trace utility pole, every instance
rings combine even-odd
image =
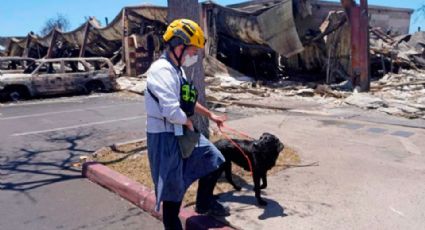
[[[185,18],[193,20],[201,26],[200,19],[200,6],[197,0],[168,0],[168,14],[167,19],[170,24],[174,19]],[[195,86],[198,90],[199,94],[198,98],[198,102],[205,106],[206,106],[205,93],[205,79],[204,70],[202,62],[204,56],[204,52],[200,50],[198,62],[189,68],[185,68],[185,72],[188,78],[192,79]],[[200,116],[195,114],[193,118],[194,124],[207,138],[209,135],[209,122],[207,118]]]

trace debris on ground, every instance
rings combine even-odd
[[[382,107],[387,107],[387,103],[381,99],[367,93],[354,93],[349,97],[345,99],[345,103],[359,107],[365,109],[376,109]]]
[[[214,69],[215,73],[212,77],[211,67],[205,66],[208,71],[205,78],[206,86],[206,98],[208,102],[215,105],[216,109],[219,107],[220,112],[225,112],[227,107],[231,105],[236,105],[250,107],[256,107],[266,109],[282,109],[282,106],[271,103],[264,103],[264,101],[273,101],[277,102],[282,99],[290,97],[305,100],[313,100],[317,102],[338,105],[352,105],[360,108],[377,110],[391,115],[404,117],[412,119],[420,118],[425,120],[425,70],[411,70],[400,69],[399,73],[388,73],[380,79],[374,79],[371,83],[371,90],[367,93],[359,93],[348,91],[350,82],[344,81],[338,84],[333,84],[329,85],[321,83],[302,82],[283,79],[276,81],[257,81],[236,71],[226,68],[224,65]],[[143,95],[146,85],[146,78],[142,77],[119,77],[117,81],[121,89],[127,91]],[[235,73],[237,77],[233,77],[230,73]]]
[[[392,115],[401,116],[409,118],[420,118],[425,119],[425,71],[409,70],[401,70],[399,74],[389,73],[379,80],[371,84],[371,95],[381,98],[386,101],[386,106],[377,109],[378,110]]]
[[[395,71],[399,68],[405,68],[418,70],[425,67],[425,32],[417,32],[413,34],[402,35],[395,37],[391,37],[378,28],[371,28],[371,34],[370,45],[372,64],[377,63],[381,66],[380,71],[384,74]]]
[[[131,77],[123,76],[116,79],[117,83],[120,90],[128,91],[142,95],[144,95],[144,92],[146,88],[146,79],[141,77]]]

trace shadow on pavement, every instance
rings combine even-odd
[[[249,208],[254,208],[263,209],[263,213],[259,216],[258,215],[258,219],[263,220],[270,218],[277,217],[284,217],[289,215],[284,212],[284,208],[277,202],[268,198],[262,197],[268,204],[265,206],[259,206],[257,205],[257,201],[254,195],[254,193],[252,190],[252,195],[244,195],[236,196],[234,195],[234,191],[230,192],[219,194],[219,198],[221,202],[236,203],[245,204],[252,207]],[[231,210],[231,212],[238,212],[242,211],[247,208],[246,206],[241,208],[241,210],[237,209],[238,210]]]
[[[202,229],[211,229],[227,227],[231,224],[223,218],[215,218],[215,219],[219,220],[215,222],[211,221],[211,217],[207,216],[199,215],[195,216],[193,216],[189,217],[186,221],[185,228],[187,230],[196,230],[200,228],[202,225]]]
[[[71,167],[71,163],[77,160],[80,155],[94,152],[91,150],[80,148],[78,142],[88,138],[93,135],[90,133],[84,134],[78,133],[74,135],[49,135],[45,140],[45,144],[53,147],[49,148],[33,147],[31,142],[28,143],[28,147],[21,148],[11,155],[1,158],[0,167],[0,175],[2,175],[2,179],[0,183],[0,189],[23,192],[51,184],[68,180],[81,178],[81,173],[80,169]],[[64,145],[64,147],[57,147]]]

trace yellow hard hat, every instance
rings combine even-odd
[[[195,22],[191,20],[187,19],[176,19],[168,26],[163,36],[164,42],[169,42],[172,38],[177,37],[181,39],[185,45],[190,45],[194,46],[198,48],[204,48],[205,44],[205,40],[204,33],[200,26]]]

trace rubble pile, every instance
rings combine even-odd
[[[378,81],[371,83],[371,94],[382,99],[386,102],[386,106],[378,109],[389,114],[407,117],[410,118],[420,118],[425,119],[425,70],[401,70],[399,74],[395,74],[391,73],[386,75]]]
[[[216,103],[223,103],[224,100],[233,101],[247,99],[257,96],[263,97],[267,96],[267,90],[265,89],[256,88],[256,81],[252,78],[245,75],[227,66],[215,58],[211,56],[206,56],[203,63],[205,70],[206,94],[208,101]]]
[[[136,77],[131,77],[123,76],[118,78],[117,78],[116,82],[117,82],[119,90],[128,91],[139,94],[144,95],[144,93],[146,86],[146,80],[144,77],[140,76]]]
[[[371,36],[370,43],[371,57],[372,65],[376,64],[376,68],[380,69],[382,76],[389,72],[397,72],[399,68],[408,69],[413,69],[417,70],[425,68],[425,32],[417,32],[413,34],[402,35],[396,37],[392,37],[386,34],[378,28],[373,28],[369,31]]]
[[[228,75],[218,74],[214,77],[207,77],[206,80],[207,84],[206,91],[207,98],[209,101],[220,102],[224,100],[231,101],[235,101],[247,99],[251,99],[254,97],[266,97],[270,96],[269,90],[263,87],[255,87],[256,82],[249,78],[234,78]]]
[[[240,102],[245,102],[260,103],[258,107],[264,108],[268,106],[272,109],[277,105],[264,105],[261,101],[278,101],[283,98],[293,97],[325,103],[332,103],[336,105],[347,104],[366,109],[371,109],[380,111],[391,115],[400,116],[412,119],[420,118],[425,119],[425,71],[417,70],[401,70],[399,74],[389,73],[382,78],[371,83],[371,92],[367,93],[358,93],[338,90],[331,86],[311,83],[307,84],[283,79],[279,81],[269,83],[258,81],[246,76],[233,77],[223,72],[217,73],[213,76],[206,75],[206,98],[208,102],[221,105],[222,108]],[[146,79],[140,76],[138,77],[121,77],[117,79],[120,89],[143,95],[146,85]]]
[[[337,85],[324,85],[312,83],[304,83],[282,79],[279,81],[269,83],[258,81],[248,77],[240,77],[234,78],[228,74],[220,73],[216,73],[215,76],[207,76],[206,80],[207,84],[207,99],[208,101],[226,105],[240,101],[259,101],[263,100],[267,97],[278,100],[285,97],[310,98],[324,103],[343,104],[347,104],[359,107],[365,109],[371,109],[380,111],[392,115],[404,117],[412,119],[420,118],[425,119],[425,70],[408,70],[400,69],[400,74],[389,73],[380,79],[371,82],[371,92],[367,93],[360,93],[342,90],[347,83],[347,81]]]

